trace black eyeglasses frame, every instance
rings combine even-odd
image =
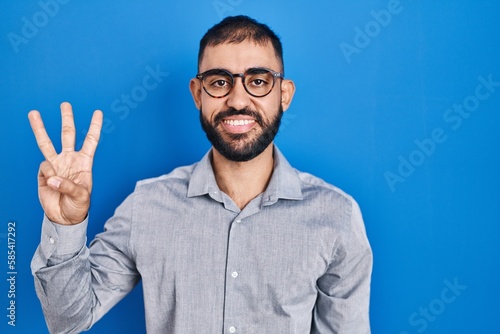
[[[267,68],[261,67],[257,67],[255,68],[250,68],[243,73],[234,74],[225,69],[219,68],[210,69],[204,72],[196,74],[196,78],[200,80],[202,84],[204,91],[210,96],[214,98],[221,98],[225,97],[230,94],[235,85],[235,78],[239,77],[242,79],[242,83],[245,90],[248,94],[254,97],[264,97],[271,93],[274,88],[275,83],[277,78],[284,79],[284,74],[281,72],[277,72]],[[251,93],[248,89],[245,83],[245,78],[247,74],[253,71],[266,71],[272,74],[273,80],[272,86],[270,90],[266,94],[262,95],[256,95]],[[221,96],[215,96],[209,93],[204,84],[204,79],[207,74],[210,74],[214,72],[223,72],[227,74],[231,79],[231,87],[227,93]]]

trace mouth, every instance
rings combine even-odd
[[[245,133],[250,131],[254,128],[257,123],[256,120],[248,116],[239,115],[235,116],[228,117],[223,119],[221,123],[224,129],[228,132],[234,134],[240,134]]]

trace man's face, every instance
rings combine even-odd
[[[267,95],[263,97],[254,97],[247,93],[243,86],[241,78],[235,78],[233,88],[227,96],[220,98],[211,97],[204,91],[200,80],[192,79],[190,86],[195,102],[200,111],[200,118],[202,126],[215,149],[226,158],[233,161],[248,161],[263,152],[273,140],[278,130],[283,111],[287,109],[293,95],[293,82],[286,80],[276,79],[273,90]],[[213,69],[224,69],[234,74],[244,73],[250,68],[266,68],[278,72],[282,71],[281,65],[270,42],[264,46],[255,44],[249,40],[238,44],[224,44],[207,47],[199,67],[200,73]]]

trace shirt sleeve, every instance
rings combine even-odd
[[[372,267],[372,252],[366,234],[361,212],[356,202],[352,199],[350,224],[344,233],[339,236],[335,243],[333,258],[326,273],[317,280],[317,299],[313,316],[312,333],[370,334],[369,310],[370,286]]]
[[[78,333],[88,329],[137,284],[139,277],[129,249],[129,244],[133,201],[130,195],[117,209],[114,216],[106,223],[104,232],[96,236],[88,248],[86,245],[86,238],[88,219],[77,225],[67,226],[53,223],[45,216],[42,225],[41,241],[32,259],[31,268],[34,277],[35,289],[43,310],[47,324],[51,333]]]

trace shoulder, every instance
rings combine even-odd
[[[300,181],[303,194],[304,198],[315,198],[317,199],[326,198],[342,202],[346,204],[351,204],[355,202],[352,196],[347,193],[341,189],[331,184],[320,178],[309,173],[296,170],[297,175]]]
[[[303,200],[312,216],[316,219],[328,221],[336,226],[339,230],[350,230],[353,228],[359,228],[362,221],[361,211],[357,202],[352,196],[336,186],[331,184],[320,178],[306,172],[296,171],[301,184]]]
[[[178,167],[171,171],[171,172],[157,177],[141,180],[137,182],[134,192],[136,194],[155,194],[160,193],[169,189],[172,190],[178,189],[177,190],[187,189],[189,182],[197,163],[191,165]]]
[[[341,189],[311,174],[297,171],[299,179],[301,180],[303,195],[305,202],[309,202],[310,214],[315,220],[320,221],[326,226],[332,227],[335,233],[335,238],[338,246],[342,245],[343,249],[359,250],[363,252],[367,250],[371,252],[361,211],[357,201],[350,195]]]

